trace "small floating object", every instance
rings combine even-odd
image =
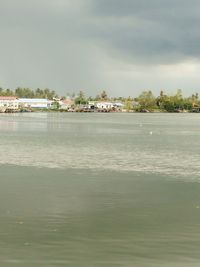
[[[22,225],[25,223],[22,221],[19,221],[15,223]]]
[[[151,131],[148,133],[151,135],[154,133]]]

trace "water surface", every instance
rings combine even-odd
[[[198,114],[107,114],[33,113],[31,114],[0,114],[0,121],[0,265],[8,267],[17,266],[23,267],[80,266],[128,266],[147,267],[168,266],[200,266],[200,256],[199,252],[200,242],[200,167],[199,163],[200,147],[200,118]]]

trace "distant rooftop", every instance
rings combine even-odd
[[[0,96],[0,100],[15,100],[18,99],[14,96]]]
[[[21,102],[37,103],[39,102],[40,103],[46,103],[49,101],[47,99],[41,98],[42,99],[38,98],[37,99],[35,98],[19,98],[18,101]]]

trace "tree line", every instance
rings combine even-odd
[[[140,94],[135,100],[139,103],[140,107],[138,108],[143,109],[152,110],[156,110],[156,109],[169,112],[173,112],[186,110],[191,111],[196,108],[200,108],[200,101],[198,93],[192,94],[192,95],[188,97],[184,97],[181,89],[178,89],[176,93],[172,95],[167,95],[169,94],[164,93],[164,91],[160,91],[160,93],[158,96],[154,96],[152,92],[150,91],[145,91]]]
[[[125,109],[130,110],[142,111],[145,110],[153,111],[154,110],[160,110],[169,112],[173,112],[181,110],[187,110],[191,111],[196,108],[200,108],[200,101],[198,93],[193,94],[188,97],[184,97],[181,89],[178,89],[175,94],[171,95],[167,94],[163,91],[160,91],[159,95],[155,96],[150,90],[143,91],[139,96],[135,97],[109,97],[106,91],[104,90],[99,94],[94,97],[90,96],[86,97],[83,91],[79,91],[79,93],[66,94],[66,96],[59,97],[56,91],[48,89],[49,88],[43,89],[38,88],[36,89],[25,88],[19,87],[13,90],[9,89],[4,89],[0,87],[0,96],[15,96],[19,98],[44,98],[52,100],[56,98],[65,99],[67,96],[74,100],[75,105],[81,105],[88,104],[89,101],[119,101],[124,104]]]
[[[188,97],[184,97],[181,89],[178,89],[175,94],[171,95],[166,94],[164,91],[160,91],[160,95],[156,96],[149,90],[143,91],[139,96],[134,98],[129,96],[130,97],[115,97],[109,98],[105,90],[102,91],[102,93],[93,98],[91,97],[86,98],[83,92],[84,91],[80,91],[78,95],[75,99],[75,104],[85,104],[89,101],[119,101],[124,104],[124,108],[127,110],[144,111],[153,111],[158,110],[170,112],[173,112],[186,110],[191,111],[196,108],[200,110],[200,101],[198,93],[193,94]]]
[[[59,96],[57,94],[54,90],[47,89],[49,88],[43,89],[38,88],[34,90],[29,88],[25,88],[19,87],[13,90],[9,89],[4,89],[0,87],[0,96],[15,96],[19,98],[43,98],[50,99],[50,100]]]

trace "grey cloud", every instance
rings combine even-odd
[[[68,91],[77,91],[81,89],[85,90],[88,95],[96,95],[100,89],[106,89],[112,94],[124,93],[126,88],[132,88],[131,84],[140,89],[147,85],[154,86],[162,84],[160,76],[154,83],[145,72],[150,67],[158,65],[173,64],[192,59],[199,60],[200,54],[199,42],[200,34],[198,27],[200,20],[200,2],[195,0],[188,1],[182,0],[72,0],[0,0],[0,32],[1,36],[0,57],[0,78],[3,86],[15,87],[19,85],[24,86],[53,88],[64,94]],[[126,66],[138,69],[139,75],[121,72],[121,68],[126,70]],[[173,86],[178,86],[180,81],[176,81]],[[146,77],[146,83],[144,82],[142,77]]]
[[[130,58],[128,59],[134,63],[140,64],[164,64],[183,61],[189,58],[200,58],[200,49],[198,45],[200,38],[200,33],[198,29],[198,26],[200,22],[200,2],[195,0],[191,1],[181,0],[139,0],[126,0],[122,1],[118,0],[102,0],[100,1],[93,1],[92,12],[94,12],[97,17],[102,19],[102,27],[105,29],[102,34],[102,39],[116,51],[121,57]],[[116,22],[109,28],[109,19],[110,19]],[[128,21],[129,18],[129,23],[124,24],[124,20]],[[106,27],[106,21],[108,24]]]
[[[142,17],[154,19],[169,16],[179,19],[185,15],[191,17],[194,15],[199,13],[198,9],[199,7],[199,0],[193,0],[189,1],[185,0],[167,0],[169,1],[163,0],[125,0],[124,1],[118,0],[91,0],[92,5],[91,8],[96,15],[111,16],[121,17],[124,16],[131,16],[135,15],[138,17]]]
[[[93,68],[96,64],[95,59],[98,60],[98,55],[91,57],[91,52],[96,53],[92,43],[87,43],[81,35],[81,24],[82,17],[79,9],[77,9],[77,3],[82,4],[80,0],[73,4],[69,1],[48,1],[44,0],[40,1],[16,1],[13,6],[11,1],[0,1],[1,7],[0,21],[1,39],[1,45],[0,54],[1,60],[0,67],[1,79],[6,86],[15,87],[19,85],[24,86],[39,87],[52,87],[63,93],[83,89],[90,90],[92,93],[92,88],[96,87],[100,76],[98,72],[100,67]]]

